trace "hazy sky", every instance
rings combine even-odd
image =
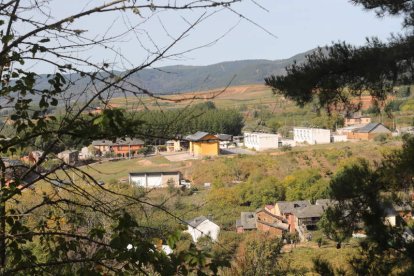
[[[302,52],[338,41],[346,41],[353,44],[360,45],[364,43],[367,36],[377,36],[385,40],[392,33],[400,33],[402,19],[394,17],[377,18],[373,11],[365,11],[359,6],[354,6],[346,0],[254,0],[263,6],[267,11],[257,6],[250,0],[246,0],[231,7],[238,12],[249,18],[261,27],[273,34],[276,38],[252,23],[242,19],[237,15],[226,9],[220,10],[212,15],[181,41],[176,46],[171,53],[179,53],[188,49],[200,46],[215,40],[226,33],[218,42],[209,47],[199,49],[176,58],[168,59],[156,64],[158,66],[178,64],[193,65],[204,65],[233,60],[250,59],[268,59],[272,60],[287,58]],[[88,17],[75,24],[81,29],[88,28],[88,35],[92,36],[102,34],[110,27],[110,33],[118,33],[128,25],[141,24],[137,33],[127,35],[111,45],[125,56],[128,64],[123,63],[124,67],[140,64],[147,56],[147,52],[143,50],[143,46],[148,49],[156,49],[152,42],[161,48],[167,46],[171,41],[170,35],[175,37],[204,11],[193,12],[159,12],[147,22],[143,23],[146,13],[142,17],[126,13],[119,12],[111,15],[106,14]],[[71,4],[63,4],[61,0],[53,2],[52,13],[56,18],[78,11],[100,1],[94,0],[87,2],[83,0],[71,0]],[[95,50],[78,54],[79,56],[88,57],[95,62],[120,62],[104,49],[93,49]],[[113,69],[122,69],[119,64]]]

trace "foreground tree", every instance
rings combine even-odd
[[[336,43],[330,47],[320,48],[308,56],[306,61],[302,64],[294,64],[286,69],[287,73],[285,76],[272,76],[265,79],[266,84],[273,88],[275,92],[281,94],[302,106],[312,101],[319,109],[324,108],[329,112],[336,110],[351,112],[360,109],[360,102],[351,100],[359,97],[364,93],[368,93],[378,101],[383,101],[389,95],[394,93],[395,86],[414,83],[414,3],[410,0],[389,1],[385,0],[374,1],[364,0],[354,0],[349,1],[370,10],[375,10],[378,16],[393,15],[399,15],[404,17],[404,26],[405,35],[396,35],[391,37],[388,42],[383,42],[376,38],[367,39],[367,44],[359,48],[346,43]]]
[[[339,171],[330,183],[330,196],[336,202],[326,213],[321,224],[328,237],[337,241],[337,247],[341,249],[341,244],[352,236],[355,231],[363,231],[368,236],[360,243],[360,253],[351,260],[354,275],[386,275],[391,274],[412,275],[414,270],[414,243],[412,223],[400,222],[394,227],[385,219],[394,204],[411,207],[412,199],[409,194],[413,189],[414,164],[413,160],[414,138],[405,138],[403,147],[386,156],[381,164],[374,165],[365,160],[356,160]],[[405,34],[391,36],[388,42],[383,42],[376,38],[367,39],[367,45],[358,48],[344,42],[320,49],[309,55],[303,64],[294,64],[286,69],[286,76],[271,76],[265,80],[266,84],[274,89],[275,93],[279,93],[301,106],[312,102],[320,109],[325,109],[329,112],[336,111],[351,113],[361,107],[356,99],[367,92],[378,102],[384,101],[388,95],[394,94],[396,86],[414,84],[414,3],[410,0],[387,1],[353,0],[352,4],[361,5],[366,9],[375,11],[378,16],[397,15],[404,17],[403,29]],[[327,275],[341,274],[324,261],[318,260],[315,263],[316,270]]]
[[[109,108],[109,99],[114,95],[161,98],[132,81],[131,77],[138,72],[153,66],[162,59],[171,58],[191,50],[172,52],[173,48],[200,24],[220,9],[225,9],[239,0],[213,1],[148,1],[128,0],[96,1],[72,3],[65,10],[57,8],[61,1],[39,1],[1,0],[0,5],[0,38],[2,46],[0,52],[0,108],[4,115],[0,136],[0,150],[3,156],[0,160],[0,274],[38,275],[43,274],[117,274],[121,273],[144,274],[155,272],[167,275],[178,273],[186,274],[193,270],[201,272],[206,263],[203,253],[192,247],[184,253],[168,257],[155,247],[155,239],[167,240],[171,233],[152,228],[139,219],[144,217],[149,208],[164,208],[150,202],[141,191],[123,187],[105,188],[96,181],[93,176],[56,158],[56,153],[83,140],[103,138],[110,139],[127,136],[137,136],[141,134],[137,125],[142,123],[139,119],[126,115],[122,110]],[[132,37],[136,38],[137,43],[146,54],[143,62],[136,66],[116,45]],[[158,15],[170,11],[186,23],[179,34],[169,34]],[[170,41],[163,45],[158,44],[152,34],[146,31],[144,24],[154,18],[158,21]],[[34,162],[27,164],[3,157],[12,157],[28,148],[41,149],[42,153]],[[109,22],[107,29],[94,29],[88,18],[100,17],[102,23],[114,14],[123,19],[122,30],[117,29],[117,21]],[[96,105],[104,107],[102,113],[88,113]],[[37,74],[35,68],[54,73],[46,76]],[[193,12],[195,17],[185,19],[181,11]],[[46,171],[44,164],[49,159],[54,161]],[[132,218],[131,212],[142,214]]]
[[[411,211],[412,205],[411,194],[413,190],[414,164],[413,156],[414,150],[414,137],[405,137],[403,147],[385,156],[381,164],[374,166],[364,159],[360,159],[346,166],[335,175],[330,185],[330,197],[335,200],[335,204],[328,209],[321,223],[326,235],[337,242],[340,249],[341,243],[351,238],[353,233],[361,231],[368,236],[360,242],[360,253],[351,259],[351,265],[356,275],[386,275],[395,273],[403,275],[411,275],[414,270],[414,247],[413,222],[411,218],[406,221],[400,218],[396,220],[395,225],[387,218],[391,215],[395,215],[395,205]]]

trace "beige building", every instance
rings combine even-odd
[[[79,151],[75,150],[66,150],[62,152],[61,151],[58,155],[59,160],[60,159],[67,164],[73,164],[77,162],[78,160],[79,155]]]
[[[371,123],[371,118],[366,116],[359,116],[357,117],[345,118],[344,123],[344,125],[345,127],[350,126],[359,125],[363,125]]]

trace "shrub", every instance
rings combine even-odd
[[[289,151],[293,150],[292,149],[291,145],[284,145],[281,147],[281,151],[285,152]]]
[[[377,135],[375,138],[374,136],[374,141],[379,142],[383,142],[387,141],[388,137],[386,134],[381,134]]]

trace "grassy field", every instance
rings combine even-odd
[[[173,163],[169,161],[163,156],[151,156],[153,157],[140,158],[127,160],[109,161],[100,163],[96,163],[86,166],[82,167],[83,170],[94,177],[98,180],[102,180],[106,183],[112,183],[117,182],[121,179],[127,179],[130,172],[145,172],[166,171],[179,170],[184,167],[184,163],[178,162]]]
[[[183,108],[207,101],[213,101],[218,108],[232,108],[240,110],[243,114],[245,118],[245,124],[248,129],[256,129],[259,122],[266,122],[272,120],[280,126],[294,126],[313,125],[321,127],[328,127],[322,122],[328,120],[326,115],[322,111],[323,118],[310,104],[302,108],[298,107],[291,101],[285,99],[281,96],[275,95],[268,86],[254,84],[256,85],[231,86],[226,89],[218,89],[214,90],[163,96],[166,100],[150,98],[146,96],[122,98],[115,98],[111,100],[111,105],[125,109],[129,111],[160,110]],[[401,126],[407,126],[413,124],[414,112],[414,99],[410,98],[399,98],[396,100],[404,102],[398,111],[393,111],[393,116],[389,117],[385,113],[377,115],[369,114],[372,118],[373,122],[381,122],[391,129]],[[360,100],[355,99],[364,103],[364,108],[370,107],[365,95]]]
[[[143,109],[146,107],[150,109],[157,109],[180,108],[210,100],[215,102],[216,106],[222,108],[236,108],[245,105],[247,107],[259,104],[261,105],[274,104],[277,97],[273,95],[271,89],[263,85],[247,85],[245,86],[239,86],[229,87],[226,89],[220,89],[208,91],[202,91],[194,93],[186,93],[178,95],[169,95],[163,96],[166,100],[154,99],[146,96],[139,98],[135,97],[123,98],[115,98],[110,101],[112,105],[128,109]]]
[[[289,263],[292,268],[299,272],[305,272],[305,275],[319,275],[308,272],[313,270],[313,260],[318,258],[329,261],[332,266],[337,269],[342,269],[349,272],[349,261],[352,256],[356,255],[358,251],[358,247],[355,240],[352,240],[351,244],[344,245],[341,249],[337,249],[335,245],[331,243],[328,245],[324,245],[320,248],[317,247],[316,243],[312,242],[308,243],[309,244],[300,245],[295,248],[289,248],[292,246],[286,246],[287,250],[292,250],[289,252],[285,252],[282,256],[283,262]]]

